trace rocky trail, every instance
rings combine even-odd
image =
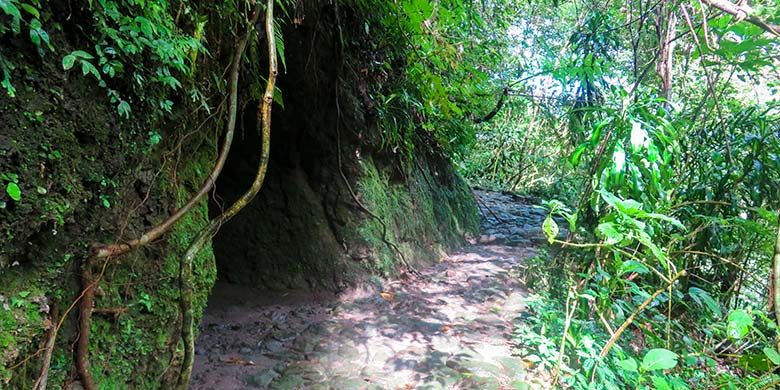
[[[527,388],[524,362],[513,354],[510,337],[518,316],[524,309],[525,291],[515,275],[524,260],[534,255],[544,238],[540,228],[546,212],[531,205],[528,200],[511,195],[477,190],[476,194],[483,217],[482,234],[475,242],[415,275],[381,282],[381,289],[351,289],[337,296],[304,292],[271,293],[230,286],[217,287],[202,321],[191,389],[234,389],[257,388],[288,389],[458,389],[463,388],[496,389]]]

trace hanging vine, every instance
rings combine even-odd
[[[222,225],[238,213],[256,196],[263,184],[267,170],[270,153],[271,119],[275,83],[278,72],[276,53],[273,6],[275,0],[267,0],[266,7],[265,26],[269,63],[268,77],[265,92],[258,108],[258,123],[261,136],[260,159],[254,180],[250,188],[234,203],[224,212],[210,221],[209,225],[202,229],[190,245],[181,261],[180,270],[181,306],[183,317],[181,334],[184,345],[184,357],[176,389],[186,390],[191,376],[194,360],[195,324],[193,311],[192,264],[197,255]]]

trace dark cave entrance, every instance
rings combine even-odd
[[[337,157],[340,144],[345,175],[350,178],[358,177],[360,171],[354,157],[355,145],[363,144],[359,138],[366,125],[361,101],[354,95],[355,83],[338,82],[339,77],[344,78],[337,42],[333,5],[319,5],[312,10],[310,23],[283,26],[286,66],[280,65],[277,87],[282,92],[284,104],[274,104],[272,121],[271,152],[267,175],[259,194],[247,207],[222,227],[213,240],[219,284],[229,283],[268,290],[293,289],[340,289],[344,280],[351,279],[346,273],[348,259],[345,242],[350,240],[347,226],[352,226],[361,215],[352,205],[339,172]],[[227,207],[247,189],[253,180],[259,159],[260,138],[257,129],[257,101],[244,96],[232,149],[208,204],[212,218],[223,207]],[[241,75],[245,88],[258,88],[248,81],[254,76],[249,71]],[[266,60],[262,54],[256,60],[261,73],[265,72]],[[341,125],[341,140],[337,141],[336,122]],[[337,111],[336,98],[338,94],[341,108]]]
[[[272,122],[271,153],[267,174],[263,186],[255,199],[237,215],[223,226],[213,240],[213,247],[217,265],[218,289],[225,284],[239,285],[266,290],[313,289],[323,287],[332,291],[344,277],[340,273],[344,260],[344,246],[337,233],[352,218],[347,214],[355,212],[344,207],[335,153],[336,143],[332,133],[332,114],[326,112],[307,111],[312,105],[289,103],[286,110],[276,105]],[[237,126],[232,149],[209,202],[209,211],[212,218],[231,204],[248,189],[255,175],[259,160],[260,136],[257,131],[256,102],[248,103]],[[285,77],[289,80],[295,80],[291,71]],[[295,96],[286,98],[294,102],[299,99]]]

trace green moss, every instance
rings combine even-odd
[[[181,258],[194,237],[208,222],[207,200],[205,198],[180,220],[165,237],[164,243],[158,248],[150,247],[127,255],[119,265],[113,266],[100,286],[103,293],[96,303],[99,308],[126,308],[126,312],[118,317],[93,315],[89,349],[102,352],[91,354],[93,376],[101,389],[160,389],[160,378],[168,368],[170,362],[178,350],[180,331],[179,313],[180,309],[179,266]],[[186,203],[203,180],[213,159],[212,148],[202,147],[200,152],[177,172],[178,182],[169,180],[174,174],[160,179],[161,189],[173,193],[173,203],[178,207]],[[208,295],[216,279],[215,263],[211,247],[207,246],[197,257],[194,266],[195,287],[194,302],[196,317],[200,317],[207,301]],[[162,253],[162,259],[156,259]]]
[[[421,263],[436,258],[442,251],[461,244],[464,234],[475,234],[478,228],[478,216],[473,197],[463,181],[452,172],[443,173],[450,175],[448,184],[441,184],[428,178],[430,171],[427,165],[428,161],[422,159],[417,164],[421,169],[406,168],[404,172],[407,176],[405,182],[393,183],[389,178],[389,173],[380,171],[371,159],[361,160],[362,176],[357,184],[362,201],[368,209],[382,220],[387,227],[386,239],[400,248],[409,263]],[[397,254],[383,241],[383,226],[378,220],[367,216],[357,228],[358,235],[371,252],[370,270],[390,274],[396,269],[399,261]]]
[[[0,352],[0,384],[8,383],[12,376],[11,367],[18,358],[32,352],[30,346],[24,342],[46,331],[44,321],[41,314],[48,310],[48,304],[40,289],[30,285],[17,282],[8,289],[4,289],[6,295],[0,295]]]

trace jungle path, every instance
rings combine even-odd
[[[201,325],[191,389],[234,389],[257,388],[288,389],[471,389],[518,389],[525,376],[525,365],[521,359],[513,355],[510,337],[516,323],[515,319],[524,309],[525,291],[514,275],[525,259],[534,255],[543,238],[540,228],[546,212],[533,206],[525,199],[502,193],[475,191],[482,214],[482,232],[476,242],[420,271],[420,275],[381,282],[382,290],[352,289],[337,296],[305,292],[271,293],[235,287],[218,288],[211,298]]]

